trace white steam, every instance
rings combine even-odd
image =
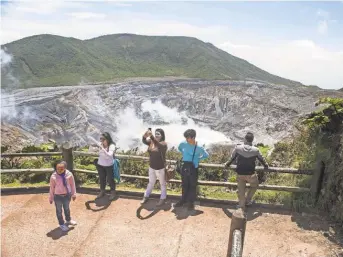
[[[1,119],[12,119],[17,117],[17,111],[15,103],[15,98],[12,94],[8,94],[2,91],[1,92]]]
[[[169,148],[173,147],[177,147],[179,143],[185,140],[183,136],[184,131],[191,128],[196,130],[197,134],[196,138],[200,145],[206,145],[208,148],[211,144],[218,143],[231,143],[231,140],[222,133],[215,131],[208,127],[198,125],[183,112],[179,113],[176,109],[170,108],[164,105],[159,101],[154,102],[150,101],[146,101],[141,104],[142,113],[137,115],[133,107],[129,107],[120,112],[120,114],[116,116],[117,122],[117,132],[115,133],[116,143],[123,150],[131,149],[135,147],[144,148],[144,146],[141,142],[141,139],[144,132],[150,127],[154,130],[157,128],[161,128],[165,131],[167,144]],[[146,115],[150,116],[147,118],[142,118]]]
[[[12,58],[12,56],[6,53],[4,49],[1,49],[0,52],[0,56],[1,66],[2,68],[6,66],[11,62]]]

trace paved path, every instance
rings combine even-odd
[[[1,195],[2,207],[1,217],[2,223],[1,251],[3,257],[26,257],[67,256],[87,257],[93,256],[108,257],[112,256],[119,257],[226,257],[231,210],[223,206],[197,206],[197,211],[189,212],[182,208],[173,209],[169,203],[163,209],[155,209],[156,200],[152,200],[143,207],[140,206],[138,199],[121,197],[109,205],[106,197],[94,203],[94,195],[80,194],[77,200],[71,204],[72,216],[79,224],[67,233],[61,232],[57,225],[54,206],[49,204],[47,194],[30,194],[26,195]],[[328,225],[319,217],[296,215],[289,213],[273,213],[267,209],[260,210],[252,208],[249,212],[244,252],[244,256],[260,257],[287,256],[309,256],[314,257],[335,256],[339,251],[339,247],[323,236],[323,231],[328,230]]]

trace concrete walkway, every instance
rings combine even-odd
[[[7,257],[73,256],[84,257],[92,256],[139,257],[222,257],[226,256],[230,224],[230,216],[233,211],[224,206],[197,206],[195,211],[190,212],[182,208],[173,209],[170,202],[162,209],[155,209],[156,200],[152,200],[141,208],[139,200],[126,197],[121,197],[109,204],[107,197],[95,202],[93,195],[80,194],[75,202],[71,203],[72,218],[76,220],[79,224],[65,234],[58,228],[54,205],[48,204],[48,194],[29,194],[27,195],[1,195],[1,205],[2,235],[1,240],[2,256]],[[329,229],[328,225],[319,217],[296,215],[287,212],[279,213],[273,213],[267,209],[259,210],[251,208],[248,214],[248,220],[244,251],[244,256],[262,257],[285,256],[309,256],[314,257],[335,256],[339,251],[339,246],[331,242],[327,237],[323,236],[323,232]]]

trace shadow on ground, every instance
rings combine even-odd
[[[63,231],[58,227],[45,234],[48,236],[46,237],[50,237],[54,240],[57,240],[64,236],[68,235],[68,233],[72,231],[74,228],[75,227],[71,227],[70,226],[69,231],[65,232]]]
[[[165,211],[170,211],[171,207],[171,203],[168,199],[163,206],[156,206],[158,201],[156,200],[151,200],[151,198],[148,202],[142,205],[137,209],[136,214],[137,218],[141,219],[142,220],[148,219],[152,217],[162,210]],[[143,216],[142,213],[143,209],[144,210],[149,213],[147,216]]]
[[[251,221],[261,216],[262,216],[263,212],[260,212],[262,211],[255,208],[249,208],[248,210],[247,208],[246,215],[247,221]],[[235,210],[230,210],[226,208],[222,208],[223,211],[231,220],[232,216],[232,215]]]
[[[87,201],[85,204],[87,210],[91,210],[94,212],[102,211],[106,209],[110,206],[112,201],[111,200],[110,202],[109,197],[110,196],[106,195],[100,198],[96,198],[95,200]],[[119,198],[117,196],[113,201],[115,201]]]
[[[197,210],[196,208],[192,210],[189,210],[185,207],[175,207],[172,211],[175,215],[177,220],[181,220],[186,219],[190,216],[197,216],[203,214],[204,212],[200,210]]]
[[[343,224],[339,224],[331,222],[330,224],[328,217],[323,216],[317,214],[301,213],[297,213],[293,212],[291,218],[291,220],[296,223],[299,228],[306,230],[321,232],[326,237],[332,242],[339,245],[343,248]],[[342,256],[343,256],[343,251],[341,252]]]

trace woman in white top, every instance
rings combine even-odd
[[[116,193],[115,188],[116,190],[116,185],[114,180],[113,165],[115,148],[115,144],[112,139],[109,133],[106,132],[101,135],[100,139],[100,143],[98,144],[99,148],[99,156],[98,161],[96,166],[98,171],[100,183],[100,192],[97,198],[103,197],[105,195],[106,181],[109,184],[111,191],[109,199],[112,200],[115,198]]]

